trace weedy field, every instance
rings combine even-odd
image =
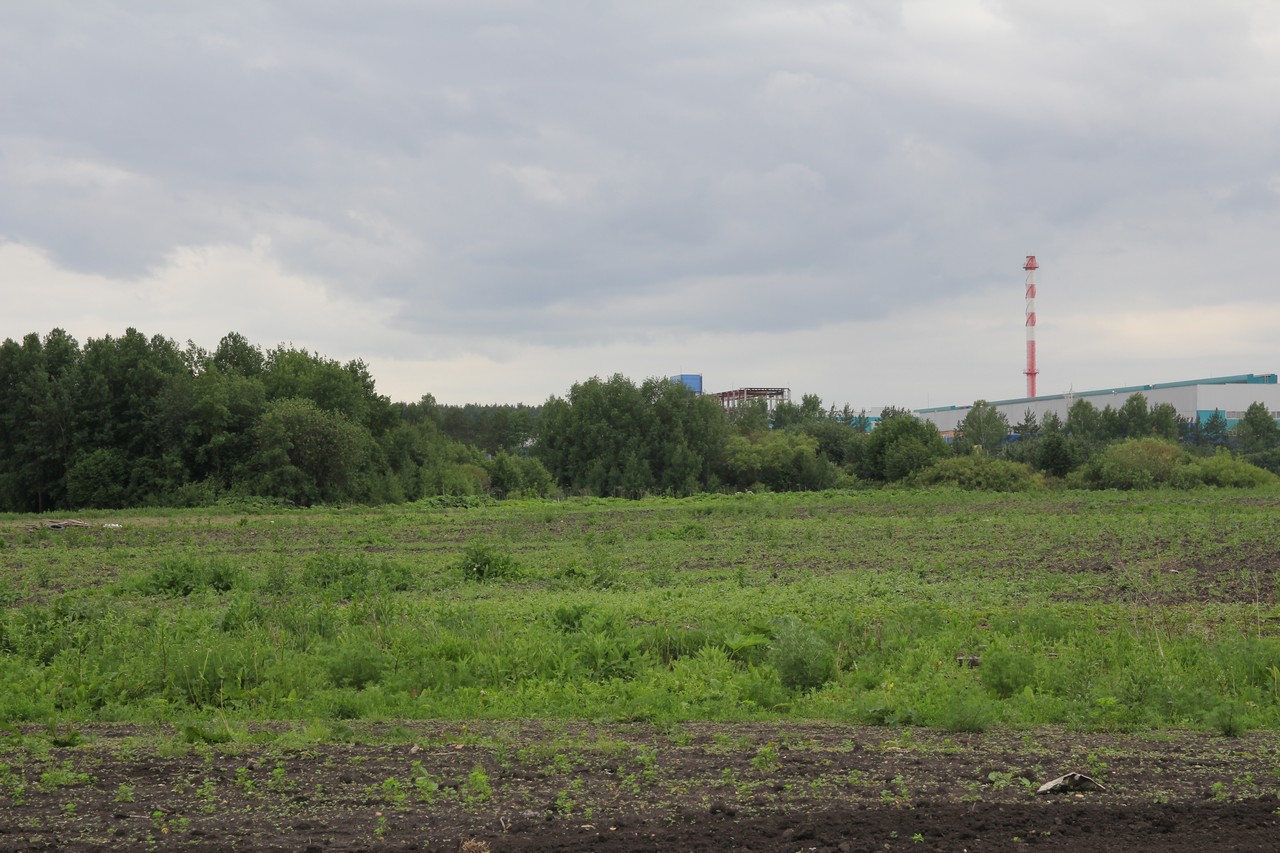
[[[1279,491],[1046,493],[1009,496],[937,491],[871,491],[610,501],[596,499],[288,511],[266,507],[90,514],[53,530],[47,518],[0,516],[0,848],[252,844],[255,825],[282,846],[456,848],[469,838],[494,849],[609,846],[714,848],[727,838],[746,849],[853,849],[1026,843],[1067,843],[1094,829],[1120,844],[1166,827],[1187,840],[1226,821],[1242,832],[1274,833],[1280,773]],[[1118,786],[1050,807],[1030,791],[1068,769],[1116,779]]]

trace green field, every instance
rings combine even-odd
[[[1193,727],[1225,733],[1280,728],[1280,613],[1276,599],[1280,491],[1059,492],[1009,495],[893,490],[609,501],[597,499],[303,510],[236,508],[81,515],[88,526],[49,530],[45,516],[0,516],[0,723],[174,722],[213,739],[257,721],[293,721],[322,738],[350,720],[449,719],[566,719],[649,722],[807,719],[967,730],[1054,725],[1090,731]]]

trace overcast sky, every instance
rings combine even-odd
[[[0,0],[0,339],[61,327],[81,340],[136,329],[212,348],[231,330],[266,348],[285,342],[340,360],[364,358],[383,393],[396,400],[538,403],[589,376],[702,373],[707,390],[775,384],[855,407],[943,405],[1024,394],[1023,256],[1038,257],[1040,393],[1280,370],[1280,5],[1272,0],[858,0],[645,0],[641,3],[473,0],[167,3]]]

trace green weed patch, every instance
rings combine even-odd
[[[3,522],[0,613],[0,722],[173,721],[198,745],[251,721],[563,718],[642,721],[811,719],[969,731],[1051,724],[1098,732],[1186,726],[1227,734],[1280,727],[1280,616],[1275,569],[1280,551],[1273,529],[1280,493],[1267,489],[1232,493],[1168,491],[991,495],[939,490],[719,496],[626,502],[595,499],[304,511],[224,518],[189,511],[112,517],[119,528],[30,535],[20,519]],[[485,796],[478,777],[467,796]],[[219,719],[216,729],[189,721]]]

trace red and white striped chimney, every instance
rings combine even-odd
[[[1023,268],[1026,272],[1026,317],[1025,321],[1026,335],[1026,368],[1024,372],[1027,379],[1027,397],[1032,398],[1036,397],[1036,383],[1038,371],[1036,364],[1036,343],[1035,339],[1036,313],[1035,301],[1036,295],[1036,286],[1035,275],[1038,265],[1034,255],[1028,255]]]

